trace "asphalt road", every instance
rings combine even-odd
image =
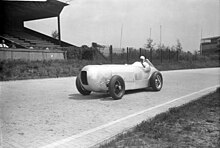
[[[220,85],[220,68],[211,68],[207,69],[186,70],[168,71],[162,72],[164,80],[164,86],[160,92],[154,92],[150,90],[139,90],[126,92],[125,96],[120,100],[112,100],[108,94],[93,93],[89,96],[83,96],[78,93],[75,86],[75,77],[49,79],[29,80],[14,81],[4,82],[0,82],[0,98],[2,139],[0,143],[0,146],[9,147],[45,147],[43,146],[53,147],[53,144],[59,147],[60,144],[79,138],[111,126],[114,127],[121,122],[131,119],[144,110],[150,109],[151,112],[164,111],[161,108],[174,99],[180,98],[174,101],[179,101],[179,105],[195,98],[188,94],[194,95],[195,91],[198,96],[213,90]],[[78,144],[79,147],[86,147],[91,144],[86,145],[87,140]],[[98,142],[104,137],[99,135],[99,139],[97,140],[92,139],[93,143]],[[190,98],[184,101],[182,98],[184,96]],[[153,107],[158,106],[157,109]],[[151,110],[151,108],[155,109],[157,110]]]

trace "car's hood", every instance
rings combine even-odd
[[[88,65],[83,68],[82,71],[93,71],[100,72],[98,71],[105,72],[114,72],[112,73],[117,72],[134,72],[138,70],[136,69],[143,69],[142,64],[140,62],[136,62],[133,64],[112,64],[96,65]],[[152,71],[159,71],[152,65],[150,65]]]
[[[105,71],[111,72],[115,72],[119,71],[120,72],[124,71],[125,73],[125,71],[128,72],[132,72],[137,68],[141,68],[139,67],[130,65],[126,65],[112,64],[107,64],[103,65],[88,65],[83,68],[82,71],[98,71],[107,72]]]

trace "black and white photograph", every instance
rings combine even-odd
[[[220,0],[0,0],[0,7],[0,148],[220,148]]]

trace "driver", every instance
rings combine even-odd
[[[143,55],[142,57],[141,55],[140,60],[140,61],[145,71],[150,71],[150,66]]]

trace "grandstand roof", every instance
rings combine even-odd
[[[54,17],[58,16],[62,10],[64,6],[68,5],[68,4],[59,0],[15,0],[5,0],[0,3],[3,3],[3,17],[5,17],[8,19],[18,19],[24,21],[34,20],[39,19]]]
[[[220,36],[214,36],[216,37],[212,37],[202,38],[202,40],[215,39],[220,39]]]

